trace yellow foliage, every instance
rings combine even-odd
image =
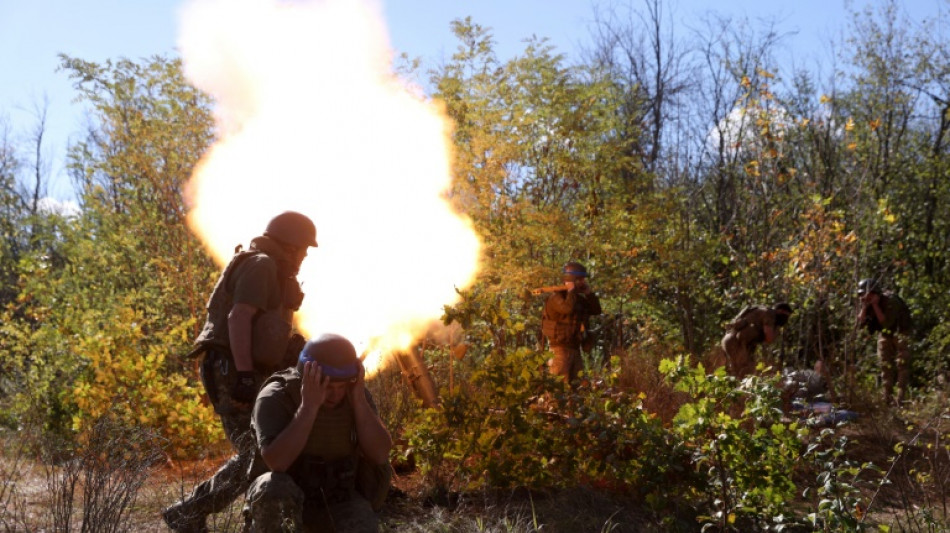
[[[745,170],[750,176],[757,177],[760,175],[759,169],[759,165],[757,161],[751,161],[745,165]]]
[[[826,266],[834,263],[834,258],[848,257],[853,255],[857,239],[854,231],[846,231],[846,226],[842,219],[844,215],[838,211],[828,210],[826,199],[816,196],[812,201],[812,205],[801,215],[803,231],[799,236],[799,241],[788,248],[787,253],[790,277],[803,285],[813,285],[823,278],[823,270]]]
[[[882,220],[888,224],[892,224],[896,223],[898,219],[896,215],[890,208],[886,199],[883,198],[878,201],[878,215],[881,216]]]
[[[73,428],[81,434],[91,429],[96,420],[107,414],[120,421],[152,429],[168,440],[170,450],[178,457],[189,457],[222,437],[213,409],[200,402],[201,393],[197,384],[164,369],[165,356],[161,347],[176,344],[165,338],[152,338],[145,335],[141,326],[145,321],[140,312],[125,307],[115,311],[115,319],[103,322],[102,328],[94,334],[81,337],[76,348],[79,355],[89,362],[88,372],[78,376],[68,399],[76,406],[77,413],[73,418]]]

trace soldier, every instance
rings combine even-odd
[[[288,531],[350,532],[376,532],[379,526],[375,512],[383,503],[389,488],[392,472],[388,461],[393,439],[379,417],[372,397],[364,385],[364,370],[352,344],[341,335],[325,334],[306,344],[300,355],[297,366],[275,374],[267,381],[258,396],[254,409],[252,423],[261,453],[254,470],[261,472],[248,490],[245,514],[249,530],[254,533]]]
[[[815,363],[813,369],[791,370],[784,373],[782,383],[782,392],[783,408],[785,412],[790,412],[794,399],[803,403],[811,403],[817,401],[831,401],[833,394],[830,377],[827,371],[823,360],[819,359]]]
[[[857,293],[861,304],[857,319],[857,326],[866,328],[869,333],[878,333],[877,351],[881,367],[881,377],[884,388],[884,403],[891,404],[892,392],[895,382],[895,373],[899,390],[897,398],[898,405],[905,399],[908,385],[910,369],[910,355],[908,347],[908,339],[912,326],[911,315],[906,303],[897,295],[891,292],[882,292],[876,281],[870,278],[859,281]]]
[[[755,368],[754,353],[757,347],[763,343],[769,344],[775,339],[779,329],[787,323],[788,318],[794,311],[788,303],[778,302],[771,308],[763,306],[749,306],[740,311],[733,321],[726,325],[726,333],[721,342],[721,346],[725,354],[727,371],[735,377],[742,378],[752,373]]]
[[[304,298],[296,276],[309,247],[316,247],[316,228],[309,218],[299,213],[289,211],[278,215],[269,222],[263,235],[252,239],[249,251],[238,251],[220,276],[208,302],[206,323],[196,342],[196,352],[204,354],[200,367],[203,385],[221,421],[225,433],[236,452],[211,478],[199,484],[189,496],[164,510],[163,519],[171,530],[181,533],[199,533],[207,531],[206,516],[223,510],[248,488],[247,471],[255,452],[254,439],[250,428],[251,410],[260,385],[272,372],[293,365],[304,339],[292,331],[292,316]]]
[[[570,383],[575,380],[582,366],[581,348],[590,351],[592,338],[589,334],[589,316],[602,314],[600,301],[587,282],[588,272],[582,264],[575,262],[567,262],[562,269],[563,290],[551,293],[545,301],[542,318],[542,332],[555,355],[549,363],[551,373],[563,377]]]

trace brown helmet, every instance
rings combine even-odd
[[[297,248],[317,247],[316,234],[316,228],[311,219],[300,213],[292,211],[285,211],[270,220],[263,235]]]
[[[302,372],[304,363],[315,362],[320,366],[323,375],[329,377],[331,381],[349,381],[355,379],[358,375],[360,367],[360,362],[353,344],[342,335],[327,333],[307,342],[299,355],[297,368]]]
[[[583,278],[587,278],[589,275],[585,267],[580,263],[571,261],[564,264],[562,271],[562,277],[563,281],[568,282],[568,281],[573,282]]]

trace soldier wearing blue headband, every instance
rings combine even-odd
[[[351,343],[342,336],[326,334],[316,340],[312,340],[305,344],[298,358],[297,369],[299,373],[305,374],[307,363],[315,364],[320,370],[323,376],[327,378],[332,382],[354,382],[358,376],[362,366]]]
[[[569,382],[574,381],[583,365],[581,354],[582,347],[589,352],[593,345],[593,338],[590,334],[589,317],[602,314],[600,301],[587,282],[588,272],[582,264],[572,261],[565,264],[562,270],[563,290],[552,292],[546,299],[542,316],[542,332],[555,356],[548,362],[552,374],[562,376]]]
[[[251,531],[269,531],[268,526],[273,524],[292,525],[292,531],[340,531],[377,531],[379,522],[375,512],[382,504],[392,478],[388,459],[393,440],[379,417],[373,398],[364,385],[364,369],[352,344],[344,336],[325,334],[306,343],[299,356],[297,366],[275,374],[266,382],[257,397],[251,423],[261,453],[251,474],[254,479],[247,493],[245,512],[251,523]]]

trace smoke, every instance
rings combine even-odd
[[[349,337],[359,349],[405,349],[441,316],[442,306],[456,302],[456,288],[468,287],[477,271],[480,245],[468,218],[453,211],[445,197],[451,178],[450,124],[440,108],[393,74],[387,32],[378,4],[369,0],[334,0],[295,2],[271,0],[194,0],[182,8],[179,44],[188,80],[214,97],[218,140],[199,163],[186,192],[190,207],[189,222],[219,263],[226,264],[235,246],[261,234],[270,217],[289,209],[307,214],[317,224],[319,248],[312,249],[299,274],[306,296],[297,323],[310,335],[333,331]]]

